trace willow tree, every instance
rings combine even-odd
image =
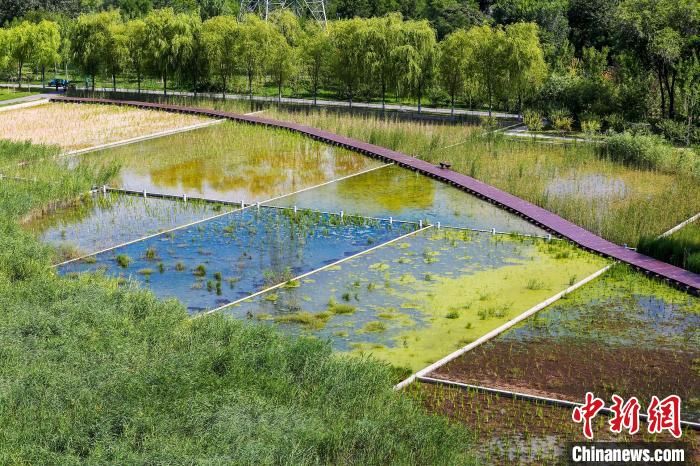
[[[164,95],[167,95],[167,87],[168,79],[175,75],[178,71],[188,60],[193,51],[194,43],[193,31],[197,18],[190,14],[182,13],[175,13],[171,7],[152,11],[143,19],[146,25],[146,49],[149,66],[153,73],[162,79]]]
[[[37,28],[36,24],[24,21],[10,28],[7,38],[8,44],[8,58],[17,66],[18,74],[18,86],[21,88],[23,66],[33,58],[35,51],[37,36]]]
[[[287,83],[296,72],[297,68],[296,63],[297,50],[291,46],[281,34],[277,33],[272,36],[268,69],[269,73],[277,87],[278,91],[278,101],[281,102],[283,86]]]
[[[402,81],[411,89],[418,100],[418,112],[422,111],[422,96],[435,77],[438,54],[436,31],[430,26],[429,21],[422,21],[410,21],[405,23],[404,28],[405,41],[407,49],[399,52],[401,68],[399,75]]]
[[[471,59],[472,50],[466,30],[458,29],[446,37],[440,44],[440,54],[438,62],[439,76],[439,80],[442,87],[450,96],[450,100],[451,114],[454,115],[455,104],[456,96],[464,89],[467,78],[467,69]]]
[[[229,16],[217,16],[205,21],[202,26],[202,39],[211,71],[217,75],[221,80],[224,98],[226,97],[227,83],[235,74],[239,61],[239,57],[237,51],[237,45],[240,38],[240,29],[236,18]]]
[[[105,70],[111,77],[113,91],[116,92],[116,78],[125,68],[128,64],[128,57],[131,52],[128,47],[128,41],[126,33],[126,29],[124,23],[120,20],[112,22],[107,29],[108,34],[105,46],[104,60]]]
[[[330,24],[330,39],[332,47],[332,61],[331,65],[333,75],[340,83],[348,98],[350,107],[352,107],[353,99],[363,81],[367,77],[370,60],[368,52],[366,22],[357,18],[347,20],[341,20]]]
[[[383,110],[386,105],[386,90],[398,82],[397,76],[399,67],[399,60],[401,56],[405,58],[411,55],[410,50],[399,50],[403,43],[403,21],[399,12],[382,17],[366,20],[365,31],[365,42],[367,49],[368,64],[372,77],[378,80],[380,89]],[[410,59],[403,62],[413,63]]]
[[[136,76],[138,93],[141,94],[141,85],[144,74],[146,70],[147,60],[147,27],[145,22],[141,19],[135,19],[128,21],[125,25],[125,36],[126,46],[129,52],[126,57],[127,63],[127,68]]]
[[[270,53],[275,35],[279,34],[270,23],[264,21],[257,16],[250,14],[245,17],[240,25],[240,38],[237,42],[235,50],[240,60],[240,68],[243,72],[247,80],[249,98],[252,106],[253,94],[253,81],[267,70],[270,58]]]
[[[330,59],[330,48],[331,46],[330,37],[327,29],[317,25],[317,23],[310,23],[309,28],[304,36],[300,49],[301,64],[310,83],[313,96],[314,105],[317,105],[318,92],[323,75],[329,65]]]
[[[45,70],[47,66],[55,65],[60,61],[61,57],[59,53],[59,49],[61,45],[61,38],[58,24],[52,21],[43,20],[36,25],[35,32],[35,47],[33,55],[33,61],[37,67],[41,68],[42,82],[42,88],[45,87]]]
[[[472,28],[466,33],[466,43],[467,53],[469,57],[466,68],[466,72],[473,77],[480,87],[487,95],[489,117],[492,117],[493,100],[503,94],[507,86],[509,75],[509,52],[508,39],[503,29],[499,27],[491,27],[486,25]]]
[[[518,112],[522,114],[523,100],[534,95],[546,79],[548,71],[538,33],[538,26],[534,23],[518,23],[506,26],[505,30],[507,42],[506,49],[508,76],[507,86],[509,91],[515,94],[518,102]]]
[[[110,29],[113,24],[120,21],[119,14],[115,11],[79,15],[73,28],[70,46],[74,63],[81,73],[91,77],[91,89],[95,90],[95,78],[104,68],[109,57],[105,55],[109,52]]]

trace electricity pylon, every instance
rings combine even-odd
[[[275,10],[286,8],[294,11],[299,17],[307,13],[316,20],[321,22],[326,23],[326,12],[324,0],[241,0],[240,9],[240,14],[255,13],[261,16],[265,19],[268,19],[269,15]]]

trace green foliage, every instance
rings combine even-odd
[[[612,159],[635,167],[660,170],[667,173],[675,173],[692,177],[700,177],[700,160],[697,156],[697,153],[690,149],[675,148],[660,136],[640,134],[633,134],[629,132],[610,135],[607,139],[607,145],[601,150]]]
[[[573,124],[573,119],[570,114],[567,110],[559,109],[551,112],[550,117],[553,126],[556,130],[568,132],[571,131]]]
[[[589,118],[581,121],[581,130],[585,133],[589,135],[593,135],[600,132],[601,128],[601,124],[599,120],[595,118]]]
[[[523,122],[527,127],[531,131],[537,132],[543,130],[543,120],[542,115],[538,112],[534,110],[526,110],[523,115]]]
[[[638,251],[642,253],[656,258],[696,273],[700,273],[700,223],[696,222],[685,227],[678,232],[672,235],[658,238],[648,237],[641,238],[638,244]]]

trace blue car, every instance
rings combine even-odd
[[[68,80],[57,78],[53,78],[48,84],[49,87],[56,87],[57,89],[60,87],[66,88],[69,84],[70,83]]]

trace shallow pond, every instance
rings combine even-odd
[[[448,354],[566,287],[578,277],[585,277],[605,264],[602,259],[584,253],[563,242],[547,242],[539,240],[433,228],[353,259],[339,266],[314,274],[293,287],[285,287],[240,303],[225,311],[233,315],[277,323],[286,331],[331,339],[335,348],[342,351],[369,352],[396,365],[418,369]]]
[[[407,169],[396,166],[389,166],[275,201],[273,205],[296,206],[334,212],[343,211],[365,216],[400,219],[411,221],[426,220],[431,223],[446,226],[485,230],[495,229],[502,232],[530,234],[546,236],[546,232],[515,215],[456,188]]]
[[[481,345],[436,371],[435,376],[477,385],[499,388],[581,402],[587,390],[608,401],[614,393],[626,398],[637,396],[644,408],[653,394],[662,398],[672,393],[682,398],[683,419],[700,422],[700,300],[617,265],[607,274],[495,338]]]
[[[192,202],[183,203],[169,200],[107,193],[109,194],[95,194],[77,205],[62,209],[29,223],[25,226],[43,241],[55,246],[65,254],[87,254],[111,247],[168,229],[215,215],[235,208],[219,204]]]
[[[586,199],[605,198],[624,198],[627,194],[627,185],[623,179],[600,174],[591,173],[583,175],[574,175],[562,178],[556,178],[549,182],[546,188],[546,194],[553,197],[568,197],[573,196]]]
[[[192,226],[161,235],[62,266],[59,273],[68,274],[75,272],[102,271],[112,276],[130,278],[148,287],[160,298],[177,297],[192,313],[214,308],[248,296],[255,292],[334,262],[400,236],[414,229],[414,225],[368,220],[347,216],[343,218],[306,211],[293,212],[281,209],[251,207]]]
[[[127,189],[210,198],[251,203],[264,201],[381,165],[378,161],[346,150],[322,144],[305,137],[280,130],[274,130],[248,125],[227,122],[215,126],[86,154],[71,160],[100,164],[107,164],[115,161],[121,163],[121,170],[113,185]]]

